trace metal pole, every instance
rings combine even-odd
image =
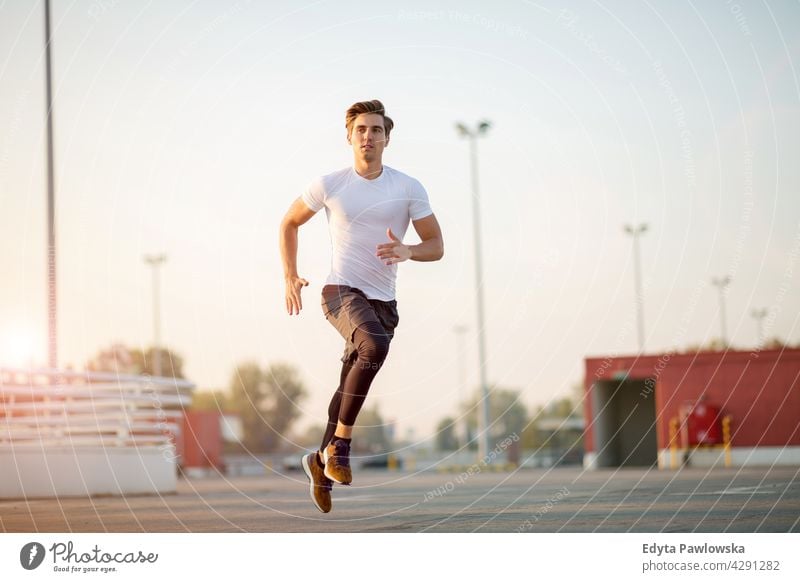
[[[153,270],[153,323],[154,333],[153,368],[154,376],[160,377],[162,375],[160,347],[161,343],[160,322],[160,299],[159,268],[156,266]]]
[[[166,255],[162,254],[158,255],[151,255],[145,256],[145,262],[149,264],[153,270],[152,284],[153,286],[153,327],[154,331],[153,362],[153,376],[159,377],[162,376],[161,356],[160,303],[160,285],[159,268],[166,260]]]
[[[757,321],[758,325],[758,332],[759,344],[760,346],[763,342],[764,338],[763,333],[763,317],[759,317]]]
[[[728,275],[722,278],[712,278],[712,284],[718,287],[719,291],[720,316],[721,336],[721,342],[724,347],[728,347],[726,323],[725,300],[725,290],[732,280]]]
[[[460,402],[465,402],[466,376],[464,336],[468,328],[462,325],[456,325],[453,329],[457,337],[457,354],[459,397]],[[466,448],[469,442],[469,430],[468,415],[464,414],[463,427],[464,432],[463,445]]]
[[[644,353],[644,334],[643,311],[643,296],[641,279],[640,262],[639,235],[637,234],[634,238],[635,272],[635,276],[637,293],[636,300],[638,325],[639,347],[640,353]]]
[[[491,124],[486,120],[479,122],[475,130],[471,130],[461,123],[457,123],[456,127],[461,136],[469,138],[470,145],[470,162],[473,196],[473,225],[475,246],[477,315],[478,319],[477,324],[480,386],[481,384],[481,395],[479,417],[479,456],[482,460],[488,455],[489,447],[489,437],[488,433],[490,404],[486,365],[487,361],[484,318],[480,223],[479,196],[479,186],[477,160],[477,146],[476,139],[487,132]]]
[[[633,240],[634,254],[634,269],[637,316],[638,340],[640,354],[644,352],[645,340],[644,324],[643,305],[643,293],[641,277],[641,259],[639,241],[639,235],[647,231],[647,225],[643,223],[637,227],[625,226],[625,231],[632,236]]]
[[[47,246],[48,315],[48,364],[51,369],[56,369],[58,365],[57,344],[57,326],[56,258],[55,196],[54,187],[53,121],[53,104],[51,82],[52,72],[50,14],[50,0],[45,0],[45,29],[46,75],[46,104],[47,154],[47,208],[48,216],[47,235],[48,239]]]
[[[473,188],[473,223],[475,247],[475,270],[476,286],[479,365],[481,392],[481,404],[479,418],[479,458],[485,458],[489,450],[489,438],[488,431],[490,423],[489,418],[489,396],[487,376],[487,363],[485,334],[481,239],[478,176],[476,135],[471,135],[470,139],[472,184]]]
[[[764,341],[763,330],[763,320],[769,312],[765,307],[761,309],[753,309],[751,313],[756,320],[757,324],[757,344],[759,347],[763,345]]]

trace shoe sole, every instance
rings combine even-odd
[[[330,474],[329,474],[327,465],[328,463],[328,455],[327,451],[323,451],[323,460],[325,464],[324,475],[329,479],[333,481],[338,484],[349,486],[351,485],[352,480],[348,482],[341,481],[336,478]]]
[[[313,503],[318,510],[323,513],[328,513],[321,508],[316,499],[314,492],[314,482],[309,464],[308,457],[311,455],[307,455],[302,457],[301,464],[310,484],[310,496]]]

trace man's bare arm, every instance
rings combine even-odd
[[[404,245],[391,230],[387,228],[387,236],[390,242],[377,245],[376,255],[387,265],[402,262],[406,260],[427,261],[435,261],[441,259],[444,251],[442,233],[434,214],[412,222],[414,227],[422,242],[416,245]]]
[[[282,220],[280,227],[280,236],[279,241],[285,281],[285,298],[288,315],[299,314],[302,307],[301,288],[308,285],[308,281],[298,275],[297,266],[298,233],[299,227],[310,219],[315,213],[298,197],[293,203]]]
[[[440,260],[443,256],[444,251],[442,233],[438,222],[434,214],[412,222],[415,229],[422,242],[409,247],[412,253],[411,260],[420,261],[433,261]]]

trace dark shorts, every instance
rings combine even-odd
[[[399,322],[396,299],[387,302],[368,298],[360,289],[344,285],[328,285],[323,286],[321,303],[323,312],[327,320],[333,325],[346,341],[344,352],[341,361],[346,363],[354,356],[357,350],[353,342],[353,335],[356,330],[365,323],[371,321],[376,321],[381,324],[390,341],[393,337],[395,329]]]

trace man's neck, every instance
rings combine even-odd
[[[378,160],[370,162],[362,160],[355,160],[354,167],[355,171],[364,179],[371,180],[378,178],[381,174],[383,170],[382,160]]]

